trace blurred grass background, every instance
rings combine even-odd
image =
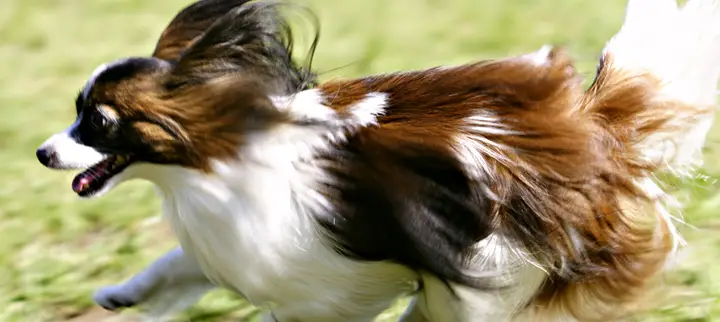
[[[119,283],[176,243],[159,217],[158,201],[147,182],[127,183],[100,200],[80,201],[69,188],[73,173],[53,172],[42,167],[35,159],[34,150],[48,135],[66,127],[74,118],[73,98],[96,65],[122,57],[148,55],[164,26],[189,0],[0,0],[0,205],[0,322],[103,321],[110,315],[92,306],[90,295],[99,285]],[[602,45],[620,27],[626,0],[343,0],[308,0],[322,22],[322,36],[313,66],[327,79],[459,63],[532,51],[547,43],[567,45],[585,76],[591,77]],[[720,321],[720,216],[715,216],[720,200],[715,178],[720,174],[720,153],[717,144],[720,132],[716,127],[709,141],[704,174],[688,182],[676,183],[676,194],[687,203],[686,220],[691,226],[682,228],[689,242],[673,271],[666,276],[666,296],[657,299],[657,309],[641,317],[638,321]],[[221,290],[210,295],[179,320],[183,321],[252,321],[253,310]],[[399,305],[377,320],[390,322],[403,308]],[[311,39],[298,39],[306,44]]]

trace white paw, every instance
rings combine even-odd
[[[116,285],[114,286],[107,286],[99,289],[93,296],[93,301],[100,306],[108,310],[112,311],[132,307],[140,303],[141,295],[128,289],[128,288],[123,285]]]

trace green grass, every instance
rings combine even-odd
[[[48,171],[35,161],[34,150],[48,135],[65,127],[74,118],[73,98],[96,65],[121,57],[149,54],[159,33],[174,13],[189,1],[151,0],[3,0],[0,15],[0,221],[0,322],[65,321],[79,316],[76,321],[103,321],[102,313],[93,306],[88,296],[100,285],[120,282],[176,243],[158,216],[158,202],[148,184],[140,182],[127,183],[100,200],[80,201],[69,188],[72,174]],[[314,65],[320,71],[336,70],[322,77],[346,77],[497,57],[531,51],[546,43],[565,44],[570,49],[584,75],[592,75],[599,50],[621,23],[625,0],[586,1],[575,0],[310,0],[320,16],[323,34]],[[677,267],[666,277],[670,297],[658,300],[659,309],[643,317],[643,321],[720,321],[720,221],[715,214],[720,205],[720,195],[713,179],[720,174],[720,152],[712,147],[720,136],[716,128],[710,143],[704,177],[677,185],[677,194],[689,204],[685,219],[697,229],[683,228],[689,242]],[[204,321],[246,320],[253,311],[226,293],[216,292],[203,299],[183,320]],[[402,309],[400,305],[379,320],[388,321]]]

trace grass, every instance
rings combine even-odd
[[[72,174],[48,171],[35,160],[34,149],[50,134],[62,129],[73,120],[73,98],[95,66],[120,57],[149,54],[159,33],[174,13],[189,1],[164,0],[3,0],[0,16],[0,165],[0,287],[0,322],[101,321],[105,316],[92,305],[89,296],[97,286],[120,282],[176,243],[158,216],[158,201],[147,183],[135,182],[123,185],[100,200],[80,201],[69,188]],[[452,64],[531,51],[546,43],[565,44],[570,49],[583,73],[590,76],[604,42],[616,31],[622,20],[625,0],[586,1],[574,0],[310,0],[321,18],[323,34],[314,64],[319,71],[331,71],[322,77],[345,77],[446,64]],[[687,203],[686,221],[696,228],[683,228],[689,241],[676,268],[666,277],[669,297],[657,300],[659,308],[643,317],[643,321],[720,321],[720,220],[713,215],[720,206],[720,194],[713,178],[720,175],[720,153],[713,147],[720,133],[716,127],[709,145],[704,177],[676,185],[677,194]],[[188,321],[252,320],[253,310],[223,291],[211,294],[181,319]],[[390,321],[402,308],[398,305],[378,321]]]

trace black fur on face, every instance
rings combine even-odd
[[[315,85],[315,75],[310,72],[310,66],[297,66],[292,58],[292,37],[288,23],[280,16],[279,9],[285,4],[278,2],[260,2],[207,0],[198,2],[181,11],[164,31],[152,57],[122,59],[98,69],[77,98],[77,137],[83,143],[105,153],[131,155],[138,161],[206,168],[208,159],[233,157],[243,140],[243,133],[249,120],[263,119],[270,108],[269,95],[286,95]]]
[[[127,93],[128,82],[135,83],[147,83],[170,68],[170,63],[154,58],[127,58],[99,67],[95,74],[76,98],[75,104],[77,116],[75,126],[72,134],[81,144],[92,147],[101,152],[113,154],[126,154],[132,152],[131,136],[130,126],[137,116],[127,114],[125,110],[119,109],[126,101],[133,99],[126,96],[136,96],[142,94],[133,92]],[[124,95],[117,95],[120,91]]]

